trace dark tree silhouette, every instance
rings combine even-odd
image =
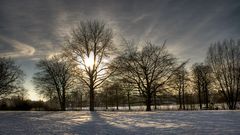
[[[79,88],[78,88],[74,90],[70,90],[72,91],[68,94],[69,98],[69,102],[70,102],[72,108],[74,109],[74,107],[79,108],[81,110],[82,110],[83,104],[83,99],[84,93],[83,89]]]
[[[131,96],[134,90],[135,89],[133,84],[130,84],[132,83],[128,81],[128,80],[124,78],[120,80],[121,82],[122,88],[124,92],[127,96],[127,98],[128,110],[131,110]]]
[[[72,72],[74,65],[74,64],[69,62],[68,60],[61,58],[59,56],[55,56],[49,59],[43,59],[38,62],[36,66],[40,71],[34,74],[33,81],[40,93],[45,95],[46,96],[54,96],[54,95],[58,98],[61,109],[61,110],[65,110],[66,108],[66,92],[72,88],[73,88],[73,84],[75,83],[76,79],[74,79],[74,75]]]
[[[111,77],[103,84],[104,86],[101,93],[101,96],[105,98],[102,98],[102,101],[105,105],[106,110],[108,109],[109,105],[115,106],[117,111],[118,109],[119,111],[119,106],[122,104],[125,99],[125,93],[123,85],[122,87],[122,82],[118,79],[120,78],[115,78],[115,75],[113,78],[113,76]]]
[[[239,94],[240,82],[240,41],[239,39],[236,43],[234,40],[224,40],[223,42],[219,42],[214,44],[209,48],[206,60],[208,64],[211,68],[214,76],[216,80],[217,86],[219,86],[220,91],[224,97],[229,108],[230,109],[236,109],[236,106]]]
[[[177,70],[176,69],[175,64],[176,66],[176,59],[166,50],[165,45],[166,44],[159,46],[155,45],[149,42],[146,42],[145,47],[144,45],[142,49],[136,48],[132,42],[125,41],[126,46],[127,46],[123,54],[116,58],[116,64],[123,77],[133,84],[138,87],[140,95],[142,95],[145,99],[146,107],[146,111],[151,111],[152,98],[154,91],[165,84],[173,74],[173,71]]]
[[[178,94],[179,106],[180,104],[179,109],[181,109],[185,110],[186,98],[185,100],[186,96],[186,89],[189,85],[190,77],[189,79],[189,74],[183,65],[182,67],[175,71],[173,77],[172,76],[173,89],[177,90],[178,92]]]
[[[203,101],[204,101],[206,109],[210,108],[209,107],[209,97],[210,93],[209,90],[211,86],[211,70],[209,66],[205,65],[202,63],[197,63],[193,65],[193,83],[194,87],[197,91],[198,95],[198,98],[200,109],[202,109],[202,105]]]
[[[65,48],[65,54],[73,60],[77,62],[79,65],[82,74],[81,74],[79,78],[81,79],[84,84],[86,84],[89,89],[90,101],[90,111],[94,111],[94,91],[109,77],[111,73],[108,72],[107,59],[108,59],[113,46],[112,45],[112,40],[113,36],[112,34],[112,30],[106,27],[104,23],[99,21],[93,20],[95,21],[91,21],[81,22],[80,24],[77,28],[72,31],[71,37],[67,42],[67,44]]]
[[[12,59],[8,58],[0,58],[0,97],[3,97],[13,93],[15,93],[22,89],[23,78],[24,74],[23,72],[18,65],[16,65],[14,61]]]

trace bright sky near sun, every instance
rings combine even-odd
[[[157,44],[161,44],[166,40],[169,51],[182,60],[190,59],[190,64],[203,61],[205,57],[208,48],[211,43],[225,39],[233,38],[234,39],[239,38],[240,32],[240,0],[213,0],[209,1],[197,0],[135,0],[131,1],[127,0],[77,0],[73,0],[69,1],[65,0],[50,1],[46,0],[37,1],[29,0],[0,0],[0,57],[13,57],[25,72],[26,76],[26,80],[24,85],[29,91],[29,98],[33,100],[40,99],[31,81],[32,76],[37,70],[35,66],[36,62],[41,58],[50,56],[60,51],[63,44],[71,29],[81,21],[89,19],[97,19],[105,21],[109,27],[113,29],[114,35],[114,43],[119,46],[119,42],[122,37],[142,43],[147,40]]]

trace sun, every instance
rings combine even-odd
[[[94,60],[94,55],[91,51],[90,55],[85,58],[85,63],[86,67],[91,67],[89,68],[93,67],[94,63],[95,63]]]
[[[40,100],[40,96],[34,91],[32,90],[28,90],[28,98],[33,101],[36,101]]]

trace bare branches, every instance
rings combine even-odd
[[[41,91],[38,92],[47,96],[51,96],[55,93],[56,96],[58,97],[61,108],[61,110],[65,110],[65,101],[66,91],[70,90],[75,82],[74,76],[72,72],[72,70],[74,66],[74,64],[69,61],[63,59],[57,56],[55,56],[50,59],[43,59],[38,62],[37,66],[40,70],[40,71],[34,74],[33,80],[35,84],[37,89]]]
[[[229,109],[236,109],[236,105],[239,94],[240,76],[240,45],[239,41],[237,44],[234,40],[225,40],[221,43],[219,42],[212,45],[209,49],[207,57],[207,62],[211,68],[216,79],[218,84],[220,87],[221,92],[227,101],[227,102]]]
[[[144,47],[141,50],[136,48],[132,50],[127,49],[126,48],[124,53],[120,56],[116,60],[119,70],[124,78],[129,80],[129,82],[133,83],[139,87],[140,93],[142,93],[145,98],[146,96],[147,107],[147,111],[151,110],[150,106],[151,104],[151,98],[154,90],[158,88],[164,84],[172,75],[174,70],[176,70],[175,63],[176,63],[176,59],[169,53],[167,51],[165,47],[165,43],[161,46],[157,46],[153,44],[150,42],[146,42]],[[125,41],[127,47],[131,47],[132,42]]]
[[[9,94],[14,93],[20,88],[23,81],[23,76],[24,76],[23,72],[20,68],[19,66],[15,65],[14,61],[11,59],[4,58],[0,58],[0,97],[5,96]]]
[[[104,23],[99,21],[93,20],[95,21],[90,21],[80,22],[80,23],[77,28],[76,28],[72,31],[71,38],[67,42],[65,49],[65,54],[70,58],[75,61],[79,64],[79,68],[81,71],[83,76],[80,76],[79,79],[83,82],[89,87],[90,91],[90,110],[93,111],[94,109],[94,90],[101,86],[102,83],[112,74],[109,70],[108,66],[103,60],[107,60],[112,50],[112,39],[113,37],[112,30],[106,27]],[[89,60],[94,61],[90,64],[89,65]]]

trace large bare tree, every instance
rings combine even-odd
[[[207,62],[211,68],[214,76],[216,78],[217,86],[219,86],[220,91],[224,97],[229,108],[230,109],[236,109],[236,106],[239,94],[240,82],[240,41],[239,39],[236,43],[234,40],[224,40],[223,42],[219,42],[212,45],[211,46],[208,51],[207,58],[206,57]]]
[[[164,42],[164,45],[159,46],[155,45],[150,42],[146,42],[142,49],[139,48],[132,42],[125,41],[126,46],[127,46],[123,54],[116,58],[116,65],[118,65],[118,68],[121,73],[126,80],[138,87],[141,96],[142,95],[145,99],[146,107],[146,111],[151,111],[152,97],[156,89],[157,90],[167,82],[173,74],[173,71],[177,70],[176,69],[176,60],[167,50]]]
[[[8,58],[0,58],[0,97],[4,97],[5,96],[16,92],[22,88],[23,78],[24,74],[23,72],[18,65],[16,65],[14,61],[12,59]]]
[[[55,56],[49,59],[44,59],[40,60],[37,64],[37,67],[40,71],[34,74],[33,80],[36,87],[39,91],[39,93],[44,94],[44,95],[49,97],[50,98],[54,96],[58,98],[60,107],[63,112],[66,108],[66,92],[73,88],[73,85],[76,79],[74,78],[74,74],[72,73],[73,67],[74,69],[74,64],[65,59],[63,59],[58,56]]]
[[[65,48],[65,54],[73,60],[76,61],[79,65],[79,69],[81,70],[81,74],[79,77],[83,83],[85,83],[88,88],[89,88],[90,102],[90,111],[94,111],[94,91],[107,79],[110,74],[108,71],[107,60],[108,62],[110,52],[112,51],[112,41],[113,37],[112,30],[107,27],[104,23],[99,21],[94,20],[92,21],[86,21],[80,22],[80,23],[77,28],[73,29],[73,30]]]

